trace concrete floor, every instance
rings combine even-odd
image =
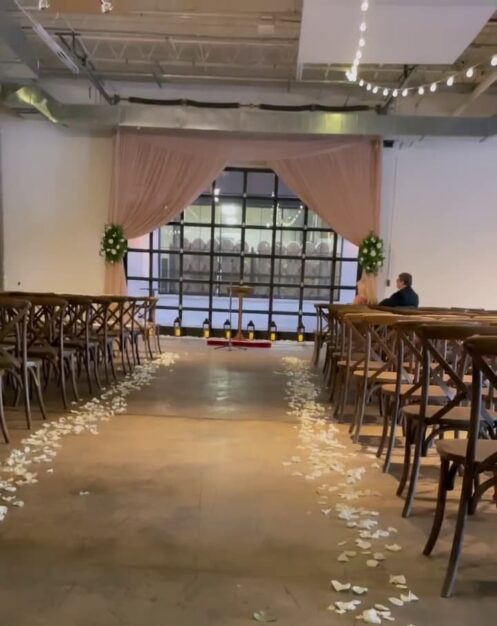
[[[366,568],[361,558],[338,564],[339,543],[351,540],[351,531],[335,517],[322,515],[314,481],[292,475],[295,468],[281,465],[297,453],[303,458],[299,469],[306,474],[306,453],[299,449],[299,424],[288,413],[282,357],[290,355],[310,360],[311,347],[282,344],[270,350],[226,352],[206,348],[199,340],[170,340],[167,347],[181,355],[173,366],[160,368],[152,385],[130,396],[126,413],[101,426],[99,436],[87,434],[67,438],[53,464],[54,473],[42,476],[38,484],[22,487],[23,509],[12,509],[0,527],[0,623],[16,626],[170,626],[216,624],[233,626],[253,623],[253,611],[269,609],[281,625],[357,624],[353,612],[341,616],[325,609],[331,602],[353,598],[330,590],[331,578],[370,587],[363,609],[394,595],[387,575],[404,573],[421,601],[391,610],[398,624],[408,625],[493,623],[497,609],[496,508],[487,502],[469,526],[455,597],[442,601],[438,596],[445,569],[457,494],[452,495],[444,536],[432,560],[420,555],[431,520],[436,483],[436,469],[425,462],[419,500],[409,521],[400,519],[402,501],[395,497],[396,478],[371,467],[372,460],[349,443],[345,427],[341,436],[349,452],[369,467],[360,487],[378,490],[383,496],[363,498],[359,505],[381,512],[381,525],[399,529],[394,541],[404,547],[374,570]],[[368,426],[365,442],[375,442],[377,426]],[[330,493],[329,507],[337,501]]]

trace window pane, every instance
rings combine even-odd
[[[296,333],[298,325],[298,315],[273,315],[272,319],[276,324],[278,332],[292,332]]]
[[[266,258],[248,257],[244,259],[244,283],[264,283],[268,284],[270,282],[271,274],[271,258]]]
[[[301,285],[302,260],[278,258],[279,259],[275,259],[274,276],[274,284]]]
[[[274,208],[273,203],[270,199],[262,200],[248,199],[246,207],[246,217],[245,224],[251,226],[259,226],[265,228],[272,228],[273,224],[273,218]]]
[[[252,195],[271,196],[274,191],[275,181],[275,175],[271,172],[249,172],[247,175],[247,194]]]
[[[330,285],[332,268],[332,261],[305,260],[305,268],[304,281],[306,286],[313,285]]]
[[[211,231],[210,227],[198,226],[184,226],[184,250],[201,251],[210,251],[211,243]]]
[[[220,201],[215,208],[215,223],[230,226],[241,225],[242,221],[242,205],[241,201],[235,201],[231,202],[227,201]]]
[[[329,229],[333,227],[324,221],[320,216],[310,210],[308,213],[308,228],[320,228]]]
[[[150,255],[146,252],[128,252],[127,257],[127,274],[132,277],[147,278],[149,277],[149,269]]]
[[[246,252],[252,254],[270,255],[272,250],[272,229],[246,229],[245,234]]]
[[[207,281],[210,277],[210,256],[206,255],[184,254],[183,259],[183,278],[185,282],[189,279],[203,280]]]
[[[221,281],[238,284],[240,281],[241,257],[237,256],[219,256],[215,258],[214,269],[214,279],[217,281]]]
[[[167,225],[160,228],[160,232],[159,243],[160,249],[167,250],[180,250],[180,243],[181,227],[178,225]]]
[[[150,295],[149,292],[149,282],[145,280],[136,280],[128,279],[128,294],[132,296],[138,297],[142,297]]]
[[[300,287],[283,286],[275,285],[273,288],[274,306],[274,310],[287,310],[290,304],[285,302],[285,300],[291,301],[291,309],[298,310],[298,303],[300,296]]]
[[[312,231],[307,233],[306,256],[310,256],[331,257],[333,254],[333,249],[335,236],[333,233],[313,232]]]
[[[169,279],[174,279],[178,280],[180,277],[180,256],[177,252],[176,254],[154,254],[153,257],[154,261],[153,266],[153,270],[154,278]]]
[[[244,190],[243,187],[243,172],[239,171],[225,171],[216,179],[215,190],[215,194],[226,195],[242,195]]]
[[[275,254],[295,256],[300,256],[302,252],[303,235],[303,231],[296,231],[280,230],[276,229],[276,235]]]
[[[307,281],[304,290],[304,300],[303,311],[315,313],[314,303],[319,301],[328,302],[330,301],[330,287],[319,287],[308,286]],[[328,280],[329,283],[329,277]]]
[[[349,286],[355,288],[357,281],[357,277],[358,263],[355,261],[345,261],[338,264],[341,270],[340,283],[341,286]]]
[[[179,316],[179,312],[177,308],[169,310],[163,309],[158,308],[156,312],[156,319],[159,324],[163,326],[172,327],[175,319]]]
[[[239,252],[241,247],[241,242],[242,232],[240,228],[234,228],[216,227],[215,231],[214,252],[224,252],[228,253],[235,252]]]
[[[210,291],[210,287],[208,282],[205,283],[201,282],[195,282],[184,280],[183,283],[183,292],[184,296],[203,296],[204,298],[208,295]],[[189,300],[188,306],[196,306]],[[183,301],[183,307],[187,306],[185,298]]]
[[[209,199],[200,198],[192,205],[187,208],[184,213],[184,221],[186,222],[205,223],[210,224],[211,222],[212,213],[211,200]]]
[[[280,201],[277,208],[277,212],[276,227],[288,227],[301,228],[304,226],[305,216],[304,206],[299,203]]]
[[[154,290],[154,292],[159,294],[168,295],[179,294],[180,284],[179,286],[179,281],[173,280],[156,280],[152,283]]]
[[[203,301],[206,309],[205,311],[193,311],[183,310],[182,323],[183,327],[188,328],[201,328],[205,319],[209,317],[207,309],[208,307],[208,298],[204,297],[203,298],[199,297],[201,298],[197,298],[198,302],[195,306],[203,306],[202,303]]]

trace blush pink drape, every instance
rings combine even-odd
[[[265,161],[301,199],[329,225],[345,238],[357,244],[372,231],[378,232],[379,220],[381,165],[381,143],[375,138],[341,138],[283,139],[271,136],[260,137],[204,133],[155,133],[133,130],[125,130],[118,133],[115,140],[113,175],[108,222],[122,225],[126,238],[139,237],[169,222],[197,198],[230,162]],[[125,278],[122,264],[106,265],[105,291],[109,294],[126,294]]]

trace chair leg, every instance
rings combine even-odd
[[[404,457],[402,473],[397,490],[396,495],[398,496],[402,496],[409,474],[411,462],[411,450],[412,440],[411,432],[413,428],[412,420],[408,420],[406,424],[405,442],[404,453]]]
[[[90,350],[89,346],[86,346],[83,361],[84,366],[87,379],[89,394],[93,396],[93,387],[91,378],[90,367]]]
[[[160,355],[161,353],[162,355],[162,351],[160,337],[160,332],[158,326],[155,330],[155,337],[157,349]]]
[[[93,363],[93,373],[95,378],[95,382],[98,390],[102,389],[99,373],[98,364],[98,354],[99,350],[98,346],[94,346],[90,351],[90,356]]]
[[[9,443],[10,440],[7,426],[5,417],[3,399],[3,378],[4,377],[0,376],[0,426],[4,437],[5,443]]]
[[[109,360],[110,366],[110,368],[114,381],[118,382],[117,381],[117,375],[114,362],[113,347],[111,343],[110,342],[107,346],[107,352]]]
[[[366,401],[367,392],[368,384],[367,378],[368,377],[364,376],[364,380],[362,386],[361,393],[358,398],[358,403],[357,405],[358,409],[356,418],[355,431],[353,438],[353,443],[358,443],[361,431],[364,418]]]
[[[124,341],[124,346],[127,364],[128,366],[128,371],[130,374],[133,370],[133,364],[132,366],[129,350],[132,339],[130,338],[126,338],[125,336]],[[132,344],[131,347],[132,349]]]
[[[410,515],[415,495],[421,461],[422,450],[425,432],[425,428],[424,424],[421,420],[416,424],[415,435],[415,448],[413,461],[410,480],[409,482],[408,491],[402,514],[402,516],[406,518]]]
[[[471,471],[466,468],[464,474],[459,506],[458,514],[451,552],[448,567],[442,589],[441,597],[449,597],[452,593],[457,573],[458,566],[462,545],[464,532],[468,510],[468,505],[471,500],[473,476]]]
[[[377,452],[376,454],[377,458],[381,458],[387,441],[389,430],[390,420],[390,416],[393,410],[393,403],[387,400],[383,403],[385,404],[383,418],[383,424],[381,437]],[[383,394],[380,390],[380,398]]]
[[[38,403],[43,420],[47,420],[47,415],[42,393],[41,381],[40,380],[41,374],[38,372],[33,371],[35,370],[30,370],[30,374],[33,382],[37,397]],[[30,428],[30,425],[27,426]]]
[[[441,459],[440,473],[437,500],[437,504],[435,514],[431,531],[424,549],[423,554],[427,556],[431,554],[436,543],[441,529],[444,517],[447,495],[447,491],[450,463],[447,459]]]
[[[67,363],[69,370],[73,395],[74,400],[79,403],[80,399],[77,387],[76,376],[75,362],[74,355],[72,355],[67,359]]]
[[[66,378],[65,365],[65,361],[62,356],[59,363],[59,378],[61,387],[61,391],[63,402],[64,409],[68,410],[68,404],[66,388]]]

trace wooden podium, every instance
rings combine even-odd
[[[251,295],[253,292],[253,288],[248,286],[234,286],[230,287],[230,295],[233,297],[237,297],[239,301],[238,312],[238,325],[237,332],[235,336],[235,340],[244,340],[242,329],[243,313],[243,302],[245,297]]]

